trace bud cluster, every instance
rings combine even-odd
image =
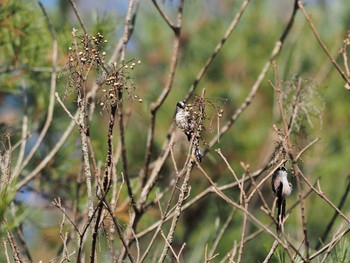
[[[142,64],[140,60],[136,61],[137,60],[133,59],[119,66],[117,62],[112,63],[109,69],[108,73],[105,77],[105,80],[99,83],[102,94],[99,104],[104,109],[109,105],[114,105],[118,102],[118,98],[120,99],[122,94],[125,92],[129,98],[138,100],[139,103],[142,103],[142,99],[138,97],[135,93],[135,85],[132,79],[130,74],[130,70],[134,70],[135,66]]]
[[[79,66],[79,69],[90,70],[99,66],[105,64],[105,60],[106,52],[102,51],[103,47],[108,41],[104,39],[104,36],[100,33],[96,34],[98,35],[94,36],[85,35],[80,37],[80,41],[75,42],[72,46],[68,48],[69,52],[68,54],[69,60],[68,65],[70,70],[76,70]]]

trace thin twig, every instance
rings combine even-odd
[[[270,260],[272,257],[279,244],[278,241],[275,240],[273,243],[273,244],[268,254],[263,262],[263,263],[267,263],[271,261]]]
[[[177,171],[176,176],[175,182],[166,207],[164,213],[163,213],[159,199],[157,197],[159,210],[161,214],[161,223],[158,225],[157,229],[154,234],[142,257],[141,258],[140,263],[142,263],[145,259],[154,243],[155,240],[158,234],[161,230],[161,228],[163,224],[168,216],[171,203],[175,194],[175,190],[177,190],[177,184],[181,176],[177,170],[176,164],[175,160],[174,162],[174,166],[176,171]],[[172,148],[170,147],[169,147],[171,151],[172,154]]]
[[[40,1],[39,4],[44,15],[53,40],[52,55],[51,60],[52,58],[51,66],[52,64],[51,80],[50,84],[49,103],[48,107],[46,120],[44,125],[41,131],[35,144],[31,149],[27,156],[23,162],[20,167],[13,176],[13,178],[17,178],[18,176],[23,170],[27,165],[37,151],[43,140],[51,124],[54,110],[54,103],[55,101],[54,96],[56,89],[57,68],[57,63],[58,45],[55,30],[43,6]]]
[[[9,230],[7,226],[7,223],[3,222],[3,223],[5,226],[7,238],[11,248],[13,257],[15,262],[18,263],[22,263],[23,261],[17,245],[16,242],[16,241],[13,235]]]
[[[325,241],[331,229],[335,222],[335,221],[339,214],[335,211],[333,216],[324,231],[315,248],[317,251]],[[340,211],[345,203],[345,202],[350,191],[350,177],[348,177],[348,182],[343,194],[337,207]]]
[[[133,33],[139,8],[140,0],[136,0],[135,4],[134,5],[134,11],[132,15],[131,16],[130,22],[127,29],[128,30],[127,37],[128,37],[126,43],[129,41]],[[119,57],[121,54],[123,46],[125,42],[124,34],[123,36],[115,47],[113,52],[108,62],[108,64],[110,64],[116,61],[118,61]]]
[[[326,251],[331,247],[334,247],[344,236],[350,232],[350,226],[348,226],[348,228],[341,233],[337,235],[339,236],[334,236],[334,237],[330,242],[310,256],[310,260],[314,259],[315,258],[321,254]]]
[[[122,230],[120,228],[119,224],[115,215],[113,214],[109,205],[105,200],[103,204],[109,213],[113,221],[115,227],[117,231],[119,237],[126,251],[126,253],[129,259],[132,263],[135,262],[135,261],[132,256],[127,244],[123,236]]]
[[[180,42],[181,30],[183,18],[182,19],[183,13],[183,4],[184,0],[180,0],[178,5],[177,20],[177,29],[174,34],[173,46],[170,64],[169,74],[165,85],[161,93],[158,97],[156,101],[151,104],[150,117],[150,124],[147,137],[145,158],[144,165],[143,174],[141,180],[142,187],[145,186],[148,179],[149,167],[149,163],[150,163],[153,144],[154,139],[154,135],[156,120],[157,113],[159,108],[161,107],[168,96],[172,88],[174,80],[178,62],[180,47]]]
[[[237,263],[240,263],[242,259],[244,244],[243,240],[244,242],[245,235],[247,224],[247,213],[244,213],[243,216],[243,223],[241,231],[241,243],[239,247],[238,254]],[[249,201],[246,199],[244,199],[244,209],[248,211],[248,209]]]
[[[298,0],[298,5],[299,7],[302,11],[305,17],[308,22],[313,33],[317,41],[331,62],[338,72],[348,85],[350,85],[350,80],[336,61],[331,55],[326,46],[319,35],[315,26],[311,18],[311,17],[305,9],[303,5],[301,0]]]
[[[210,183],[214,188],[217,195],[227,202],[229,204],[247,214],[250,219],[259,226],[264,229],[265,232],[269,234],[277,240],[286,250],[288,252],[286,245],[280,240],[278,236],[275,235],[275,234],[253,215],[244,207],[241,205],[239,205],[233,201],[224,194],[216,185],[208,175],[198,163],[198,168],[201,172],[207,178]],[[290,258],[292,256],[288,253],[289,254]]]
[[[18,190],[25,185],[34,178],[39,175],[39,174],[53,158],[67,140],[68,137],[72,131],[76,123],[72,120],[66,129],[61,137],[55,145],[42,161],[41,161],[39,165],[36,166],[34,170],[18,183],[15,188],[16,192]]]
[[[33,260],[27,244],[24,237],[22,230],[22,226],[18,226],[17,228],[16,226],[16,231],[21,247],[29,261],[33,262]]]
[[[212,258],[217,247],[223,236],[223,235],[231,222],[236,211],[235,207],[230,213],[221,229],[220,230],[209,253],[209,258]]]
[[[79,13],[77,9],[77,7],[74,1],[75,0],[69,0],[73,9],[74,12],[80,24],[83,29],[85,35],[87,34],[87,30],[83,22]]]
[[[181,186],[179,195],[174,214],[168,234],[166,238],[166,243],[164,246],[163,251],[158,261],[160,263],[164,262],[166,256],[168,251],[171,246],[176,227],[180,216],[181,215],[183,202],[184,202],[188,195],[189,187],[188,185],[192,169],[193,169],[193,166],[190,160],[187,164],[185,176]]]
[[[13,169],[13,173],[11,174],[15,175],[19,174],[19,170],[21,166],[24,156],[26,145],[26,139],[28,135],[28,97],[26,84],[24,80],[22,78],[21,83],[23,95],[23,110],[22,127],[21,144],[15,168]]]
[[[56,99],[59,103],[70,118],[75,122],[78,127],[80,126],[80,125],[73,115],[71,113],[64,104],[60,98],[57,91],[56,93],[55,91],[55,95]]]
[[[175,33],[177,32],[175,32],[178,27],[173,24],[170,19],[166,14],[163,9],[159,6],[156,0],[152,0],[153,3],[156,8],[161,15],[164,20],[168,25],[174,32]]]
[[[7,245],[8,241],[4,238],[2,238],[3,246],[4,246],[4,250],[6,261],[7,263],[11,263],[11,262],[8,251]]]
[[[218,141],[230,128],[234,123],[250,104],[254,98],[259,88],[261,83],[265,77],[272,62],[280,52],[285,40],[291,29],[293,25],[296,13],[298,9],[297,0],[295,0],[293,11],[291,17],[278,41],[276,42],[272,51],[269,60],[265,64],[257,78],[251,89],[249,93],[241,105],[221,129],[221,131],[210,141],[209,146],[210,148],[214,146]],[[205,149],[203,154],[205,155],[209,148]]]
[[[116,107],[118,115],[118,123],[120,140],[121,148],[121,155],[122,159],[123,173],[132,207],[136,211],[137,208],[133,192],[130,181],[128,169],[128,162],[126,149],[125,134],[124,114],[123,111],[123,92],[120,87],[118,90],[118,102]],[[123,42],[121,54],[121,60],[122,66],[125,61],[126,45],[128,41],[129,37],[128,36],[129,32],[128,28],[130,23],[132,9],[135,1],[131,0],[129,2],[128,10],[126,16],[124,32],[123,38]]]
[[[327,196],[323,193],[321,189],[319,190],[316,189],[309,181],[301,171],[298,171],[298,173],[306,184],[319,196],[328,204],[343,218],[346,222],[350,224],[350,219],[335,205],[331,202]]]
[[[239,11],[235,16],[224,34],[223,38],[218,42],[214,50],[203,66],[200,70],[196,77],[196,78],[189,89],[188,93],[185,98],[185,101],[189,99],[193,94],[196,88],[203,77],[207,71],[217,55],[218,55],[225,43],[228,39],[236,27],[248,5],[250,0],[244,0],[241,6]]]
[[[283,147],[287,153],[289,157],[292,164],[292,168],[294,172],[296,176],[298,196],[300,202],[301,218],[303,229],[306,253],[306,261],[309,262],[310,248],[307,226],[307,221],[306,217],[304,199],[303,201],[300,180],[298,173],[295,172],[300,170],[297,165],[296,160],[294,156],[289,130],[287,119],[285,115],[282,103],[281,86],[278,76],[277,66],[275,61],[273,61],[273,69],[275,77],[275,87],[274,87],[277,97],[277,101],[281,117],[284,127],[284,133],[283,138],[281,135],[281,142]]]

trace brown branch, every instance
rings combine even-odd
[[[3,224],[6,230],[6,233],[7,239],[10,245],[12,252],[13,258],[16,263],[22,263],[23,261],[21,257],[21,255],[18,248],[16,241],[13,235],[8,228],[7,222],[4,219]]]
[[[179,195],[174,214],[168,234],[166,238],[166,243],[164,246],[163,251],[158,261],[160,263],[164,262],[165,259],[168,251],[171,246],[176,227],[180,216],[181,215],[183,203],[188,196],[189,189],[189,185],[188,185],[192,169],[193,169],[193,165],[192,165],[191,161],[189,161],[185,169],[186,171],[184,179],[181,186]]]
[[[292,164],[292,168],[294,172],[299,171],[293,151],[292,146],[287,119],[285,115],[282,103],[281,84],[278,78],[278,74],[276,62],[273,60],[273,69],[275,77],[275,85],[274,89],[276,93],[277,97],[277,101],[279,108],[280,113],[284,127],[284,134],[281,140],[282,145],[289,157]],[[304,201],[302,197],[302,192],[301,188],[300,179],[297,173],[293,173],[296,175],[297,187],[298,197],[300,201],[301,218],[303,229],[306,253],[306,261],[309,262],[310,250],[310,246],[307,227],[307,221],[305,211],[305,206]]]
[[[214,255],[214,253],[225,232],[232,220],[234,215],[237,210],[237,209],[234,208],[230,213],[221,229],[220,230],[209,253],[209,258],[212,258]]]
[[[125,133],[125,126],[123,119],[124,119],[123,106],[123,92],[122,88],[118,88],[118,101],[117,105],[118,121],[119,132],[120,138],[123,173],[127,187],[128,193],[131,201],[131,205],[136,213],[137,208],[129,176],[128,169],[128,162],[126,150]],[[130,22],[134,1],[130,0],[126,17],[125,21],[125,25],[123,39],[123,43],[121,53],[121,62],[123,67],[125,61],[126,45],[128,41],[129,37],[128,38],[129,31],[128,29]]]
[[[173,46],[170,64],[169,74],[165,85],[161,93],[155,102],[151,103],[150,118],[150,124],[147,137],[145,158],[144,165],[143,173],[141,177],[141,181],[142,187],[145,186],[146,182],[148,179],[149,168],[149,164],[151,159],[152,149],[154,139],[154,135],[156,120],[157,111],[162,105],[169,94],[172,88],[175,76],[179,56],[180,46],[180,40],[181,30],[183,18],[183,0],[179,1],[177,17],[177,24],[178,30],[175,31],[174,35]]]
[[[294,22],[295,16],[298,8],[297,4],[297,0],[295,0],[293,11],[290,19],[284,31],[279,39],[275,44],[270,56],[269,60],[266,62],[264,66],[252,87],[248,95],[240,106],[222,128],[220,132],[210,141],[209,146],[210,147],[216,144],[219,139],[225,134],[239,117],[250,104],[254,98],[259,88],[261,83],[265,77],[270,66],[272,61],[277,57],[281,50],[285,40],[291,29]],[[208,150],[209,149],[205,149],[203,154],[205,155]]]
[[[42,161],[41,161],[39,165],[38,165],[23,179],[18,183],[16,185],[15,190],[17,191],[26,184],[40,174],[40,173],[54,157],[63,145],[67,140],[68,137],[72,131],[76,123],[72,120],[64,132],[60,139],[59,139],[55,145]]]
[[[152,0],[153,3],[156,8],[164,20],[167,24],[174,32],[176,35],[176,31],[180,28],[179,27],[174,25],[164,11],[158,4],[156,0]]]
[[[58,46],[56,34],[55,30],[49,18],[43,5],[39,1],[39,5],[42,11],[51,34],[53,40],[52,55],[51,54],[52,63],[51,61],[52,67],[49,98],[49,103],[48,107],[46,120],[44,125],[35,144],[31,149],[27,156],[19,168],[13,176],[13,178],[17,178],[19,175],[27,165],[37,151],[47,133],[48,130],[51,124],[54,110],[54,101],[55,103],[54,95],[56,90],[57,66],[57,62]]]
[[[6,261],[7,263],[11,263],[11,262],[8,251],[7,245],[8,241],[4,238],[2,238],[3,246],[4,246],[4,250]]]
[[[344,80],[349,86],[350,84],[350,78],[346,75],[342,69],[335,60],[330,53],[321,38],[317,31],[317,30],[311,18],[311,17],[305,9],[303,5],[301,0],[297,0],[298,4],[299,7],[302,11],[305,17],[308,22],[313,33],[317,41],[325,53],[330,60],[333,65]]]
[[[327,226],[321,237],[318,242],[315,249],[318,250],[325,241],[331,229],[335,222],[335,221],[339,214],[335,211],[333,216]],[[343,194],[337,207],[340,211],[345,203],[345,202],[350,191],[350,177],[348,177],[348,182]]]
[[[169,146],[170,149],[173,161],[174,167],[176,171],[176,175],[175,182],[173,186],[172,191],[168,200],[168,202],[164,212],[162,210],[159,197],[158,199],[157,197],[159,210],[161,214],[161,221],[156,230],[143,255],[140,260],[140,263],[144,262],[144,261],[148,254],[151,248],[152,247],[157,236],[161,230],[161,228],[170,213],[169,211],[171,203],[175,194],[175,190],[178,190],[177,186],[178,182],[182,175],[178,172],[176,163],[173,156],[172,148],[170,147]]]
[[[344,236],[350,232],[350,226],[348,226],[344,231],[333,238],[330,242],[310,256],[310,260],[314,259],[315,258],[321,254],[326,251],[330,248],[335,246]]]
[[[119,56],[121,55],[124,44],[126,42],[126,44],[127,44],[133,34],[137,16],[140,2],[140,0],[136,0],[134,11],[129,20],[128,27],[124,29],[128,30],[127,35],[127,39],[125,42],[124,34],[123,36],[118,43],[114,49],[114,50],[108,62],[108,64],[110,64],[118,60]]]
[[[126,242],[123,236],[123,234],[118,222],[118,221],[116,217],[113,213],[109,205],[105,200],[103,204],[109,213],[113,221],[115,227],[117,231],[119,237],[126,251],[126,253],[129,259],[132,263],[135,262],[136,262],[133,258]],[[139,262],[138,260],[137,262]]]
[[[244,241],[245,235],[247,224],[247,213],[244,213],[243,216],[243,223],[241,231],[241,243],[239,247],[238,254],[237,263],[240,263],[242,259],[244,245]],[[244,199],[244,208],[247,212],[248,210],[249,201],[246,199]]]
[[[264,229],[265,232],[269,234],[275,239],[285,248],[288,253],[289,256],[291,257],[288,250],[286,245],[280,240],[278,236],[267,227],[253,215],[247,210],[244,206],[240,205],[233,201],[219,189],[209,176],[197,162],[198,168],[201,172],[208,180],[215,190],[215,193],[229,204],[246,214],[255,224]]]
[[[83,29],[85,35],[87,34],[87,30],[79,13],[77,9],[77,7],[74,1],[75,0],[69,0],[73,9],[74,12],[80,24]]]
[[[337,206],[332,203],[329,199],[323,192],[320,188],[320,190],[318,190],[314,187],[300,170],[298,172],[301,177],[306,184],[319,196],[329,205],[343,218],[346,222],[350,224],[350,220]]]
[[[110,187],[112,170],[113,166],[113,144],[112,140],[113,136],[113,126],[114,128],[116,109],[116,105],[111,105],[111,110],[109,123],[108,130],[107,140],[108,148],[106,160],[105,170],[102,184],[101,189],[100,188],[101,193],[106,193],[109,191]],[[90,258],[90,262],[94,262],[95,260],[96,245],[97,239],[98,230],[103,210],[103,205],[101,204],[97,213],[95,225],[92,236],[92,241]]]
[[[279,244],[278,241],[275,240],[273,243],[273,244],[268,254],[263,262],[263,263],[267,263],[271,261],[270,260],[272,257]]]
[[[215,58],[221,50],[225,43],[228,39],[233,31],[236,27],[242,16],[247,7],[250,0],[244,0],[241,6],[239,11],[235,16],[224,34],[224,36],[217,44],[214,50],[206,62],[197,75],[196,78],[191,86],[187,95],[184,100],[188,100],[193,94],[196,88],[203,77],[212,63]]]
[[[17,226],[16,229],[17,236],[19,240],[20,244],[22,248],[22,252],[23,250],[25,254],[29,261],[33,262],[33,260],[31,255],[27,244],[24,237],[22,229],[22,226]]]

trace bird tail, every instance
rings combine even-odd
[[[286,205],[286,199],[282,196],[283,186],[283,185],[282,182],[278,188],[277,193],[277,232],[279,233],[283,230],[283,226],[284,222]]]

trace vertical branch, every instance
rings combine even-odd
[[[52,55],[51,60],[52,67],[51,76],[50,88],[49,99],[49,104],[47,112],[47,117],[45,123],[35,144],[21,165],[17,170],[16,168],[16,173],[13,174],[13,178],[17,178],[18,176],[23,170],[32,158],[38,149],[42,142],[51,124],[54,110],[54,103],[55,99],[54,95],[56,90],[57,66],[57,59],[58,47],[56,33],[54,28],[43,6],[40,1],[39,4],[44,15],[53,40]]]
[[[2,238],[3,246],[4,246],[4,250],[6,261],[7,263],[11,263],[8,251],[7,244],[7,240],[4,238]]]
[[[77,7],[74,1],[75,0],[69,0],[73,9],[74,12],[83,30],[85,35],[87,34],[87,30],[81,18],[77,9]]]
[[[164,262],[165,259],[169,249],[172,243],[175,231],[180,215],[181,215],[183,203],[188,196],[189,192],[189,187],[188,185],[192,169],[193,169],[193,165],[191,161],[190,160],[187,164],[185,176],[183,182],[181,186],[179,195],[177,203],[175,209],[174,214],[168,234],[166,238],[166,242],[163,249],[162,253],[158,261],[160,263]]]
[[[175,162],[171,146],[169,146],[169,150],[170,149],[173,162],[175,171],[176,171],[176,176],[172,191],[168,200],[167,205],[163,213],[161,207],[161,206],[159,198],[157,198],[159,209],[161,214],[161,218],[160,223],[157,228],[149,244],[140,260],[140,263],[144,262],[144,261],[148,254],[151,248],[154,244],[154,242],[157,236],[161,230],[161,228],[169,214],[169,212],[170,206],[174,196],[177,189],[177,185],[180,179],[182,174],[179,173],[177,167],[176,162]]]
[[[129,16],[132,18],[128,19],[131,22],[128,22],[128,27],[125,27],[125,30],[128,30],[127,37],[127,39],[124,37],[119,41],[114,50],[113,53],[110,58],[108,64],[118,60],[118,58],[122,53],[124,49],[125,44],[124,43],[129,41],[130,38],[134,30],[135,25],[138,11],[140,2],[140,0],[136,0],[136,3],[134,4],[135,8],[133,9],[135,9],[131,17],[131,13]]]
[[[55,145],[47,155],[27,176],[18,183],[17,184],[15,188],[16,192],[18,190],[25,185],[31,180],[37,176],[47,165],[53,158],[57,153],[66,141],[75,126],[75,122],[76,121],[72,120],[71,121],[60,138]]]
[[[319,34],[318,33],[316,28],[312,21],[311,17],[305,9],[303,5],[301,0],[297,0],[297,3],[299,7],[302,11],[316,39],[319,44],[335,68],[347,84],[350,85],[350,78],[348,77],[347,76],[342,69],[338,64],[336,61],[332,56],[328,50],[326,46],[323,42]]]
[[[89,159],[88,134],[85,125],[85,114],[87,110],[86,108],[85,89],[86,82],[83,78],[83,68],[80,59],[78,59],[78,64],[79,68],[78,72],[78,77],[76,85],[76,89],[78,97],[77,99],[78,109],[78,117],[77,121],[79,124],[79,130],[81,138],[81,144],[83,160],[84,172],[86,179],[87,192],[88,200],[88,215],[90,220],[93,215],[94,210],[92,190],[92,186],[91,179],[92,181],[92,176]],[[76,34],[77,30],[73,28],[72,35],[75,47],[75,52],[78,53],[77,38]],[[77,53],[77,59],[79,56]]]
[[[326,241],[327,237],[331,230],[331,229],[335,222],[339,214],[335,211],[333,216],[324,231],[316,246],[316,250],[318,250],[321,246]],[[348,182],[344,192],[337,207],[340,211],[345,203],[345,202],[350,191],[350,179],[348,176]]]
[[[108,149],[106,160],[105,168],[105,172],[104,174],[101,192],[101,195],[106,195],[110,188],[111,178],[113,166],[113,141],[112,143],[113,135],[113,129],[115,120],[116,108],[117,108],[115,104],[114,103],[111,107],[110,119],[109,122],[107,139]],[[96,246],[98,230],[100,223],[103,209],[103,205],[102,202],[98,208],[97,207],[98,210],[96,218],[94,230],[93,230],[91,250],[90,258],[90,262],[94,262],[95,260]]]
[[[151,158],[153,141],[154,139],[154,132],[155,128],[156,116],[158,110],[164,102],[171,90],[173,83],[176,71],[179,54],[180,46],[180,39],[182,24],[183,10],[183,6],[184,0],[180,0],[179,3],[177,15],[177,25],[174,31],[175,39],[174,37],[173,46],[171,59],[170,66],[170,71],[168,76],[167,81],[160,95],[156,101],[151,105],[150,115],[150,126],[148,132],[146,145],[146,149],[144,165],[143,174],[141,179],[142,187],[145,186],[147,179],[148,179],[149,165]]]
[[[23,95],[23,107],[24,109],[22,121],[22,127],[21,144],[17,160],[16,165],[13,171],[13,175],[15,175],[19,174],[19,170],[23,160],[25,151],[26,143],[26,138],[28,135],[28,96],[26,84],[24,80],[22,79],[21,83]]]
[[[191,141],[190,152],[189,156],[188,161],[185,167],[185,177],[182,183],[177,203],[175,207],[174,215],[171,224],[162,253],[158,262],[160,263],[164,262],[165,258],[172,243],[176,227],[180,216],[182,211],[182,207],[185,200],[189,194],[189,187],[188,185],[191,173],[193,169],[195,163],[196,162],[192,160],[192,156],[197,162],[195,155],[196,150]],[[196,133],[197,133],[194,137],[193,135],[192,142],[196,135],[199,139],[201,136],[201,132],[204,130],[203,123],[205,115],[205,101],[204,97],[205,95],[205,91],[203,88],[202,94],[198,102],[199,114],[199,118],[196,124],[197,128]]]
[[[209,253],[209,258],[212,258],[217,247],[222,237],[229,225],[232,221],[234,215],[237,210],[237,209],[234,208],[230,213],[225,222],[216,238],[212,247]]]
[[[239,249],[237,263],[241,262],[242,258],[243,250],[245,242],[244,244],[245,233],[247,224],[247,215],[245,212],[243,215],[243,223],[241,233],[241,241]],[[247,199],[243,200],[245,201],[244,206],[245,210],[248,210],[248,204]]]
[[[295,16],[298,9],[297,0],[295,0],[293,9],[291,17],[278,41],[276,42],[269,59],[265,64],[257,78],[251,89],[249,93],[241,105],[222,128],[220,132],[210,141],[209,146],[211,147],[216,144],[220,137],[224,135],[250,104],[254,98],[259,88],[261,83],[265,77],[272,62],[281,51],[285,40],[289,33],[294,23]],[[207,149],[205,149],[204,154],[206,153]]]
[[[281,116],[282,121],[284,126],[284,134],[282,138],[282,144],[288,155],[292,164],[292,168],[296,177],[298,197],[300,202],[301,217],[306,251],[306,261],[309,262],[310,250],[309,252],[310,247],[308,234],[307,227],[307,221],[305,211],[305,204],[302,193],[300,180],[299,176],[300,170],[296,162],[293,151],[292,146],[287,119],[284,112],[283,108],[281,92],[280,82],[278,78],[278,73],[276,63],[277,62],[273,61],[273,67],[275,78],[275,91],[277,95],[277,101],[279,108]]]
[[[16,263],[22,263],[23,261],[17,245],[16,242],[16,241],[13,235],[8,228],[7,224],[4,220],[3,223],[5,227],[6,231],[6,235],[12,251],[13,258]]]
[[[196,78],[190,88],[185,100],[188,100],[193,94],[197,86],[207,71],[210,66],[217,55],[221,50],[225,43],[228,39],[233,31],[236,27],[248,5],[250,0],[244,0],[241,6],[239,11],[233,19],[231,23],[225,33],[223,38],[219,41],[215,48],[213,52],[207,60],[206,62],[197,75]]]
[[[118,119],[121,150],[122,163],[123,167],[123,172],[127,187],[129,198],[130,196],[132,206],[136,213],[136,206],[132,188],[131,185],[128,172],[128,163],[126,150],[124,122],[123,108],[123,92],[122,88],[118,88],[118,92],[117,93],[118,97],[117,106]],[[128,41],[129,30],[128,30],[130,22],[131,14],[133,7],[134,1],[130,0],[125,22],[125,26],[123,40],[123,44],[121,54],[121,63],[123,67],[125,61],[126,45]]]

